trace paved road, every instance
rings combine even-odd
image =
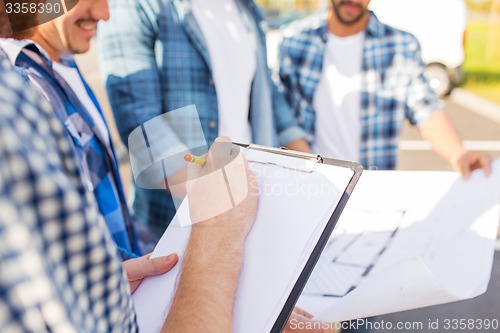
[[[486,293],[474,299],[408,311],[377,317],[374,322],[378,323],[385,322],[386,324],[385,329],[373,330],[377,333],[388,332],[402,332],[406,333],[413,332],[458,332],[462,333],[485,332],[500,332],[500,323],[497,330],[491,329],[471,329],[445,330],[446,320],[460,319],[465,320],[473,319],[476,320],[482,320],[487,319],[500,321],[500,253],[498,250],[495,255],[493,269],[488,289]],[[388,329],[387,322],[395,328],[400,322],[404,325],[412,325],[406,327],[415,327],[412,329]],[[429,323],[435,323],[438,322],[439,329],[429,329]],[[422,328],[413,325],[419,325],[421,322]]]
[[[395,327],[397,322],[410,323],[414,322],[422,323],[424,329],[388,330],[376,330],[376,332],[445,332],[443,324],[445,319],[500,319],[500,252],[497,250],[492,275],[487,293],[473,300],[438,306],[377,317],[376,321],[391,322]],[[454,102],[455,98],[448,98],[445,102],[445,110],[451,117],[457,126],[461,136],[476,148],[487,146],[497,149],[491,152],[494,157],[500,157],[500,123],[479,115],[464,107]],[[448,163],[442,160],[422,144],[419,134],[415,129],[406,124],[403,131],[401,145],[404,149],[400,153],[398,169],[407,170],[450,170]],[[98,98],[103,102],[109,124],[114,128],[114,124],[100,79],[95,48],[90,53],[79,59],[83,70],[91,85],[97,92]],[[130,172],[127,164],[122,164],[122,174],[126,183],[130,176]],[[429,320],[433,323],[437,320],[441,320],[441,328],[437,330],[428,329]],[[458,332],[493,332],[493,330],[461,330]],[[117,143],[118,135],[113,130],[113,137]],[[455,332],[453,329],[447,332]]]

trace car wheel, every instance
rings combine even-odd
[[[452,84],[451,79],[446,68],[441,64],[429,64],[425,70],[425,74],[429,80],[431,87],[434,91],[439,97],[443,97],[450,93],[452,88]]]

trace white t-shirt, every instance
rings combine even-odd
[[[361,134],[360,112],[361,104],[360,98],[361,82],[362,51],[364,36],[364,31],[348,37],[338,37],[329,33],[323,61],[323,68],[321,78],[313,98],[313,106],[316,113],[315,130],[316,128],[315,139],[312,146],[312,151],[327,157],[359,162]]]
[[[243,24],[238,8],[234,0],[193,0],[193,13],[203,32],[208,48],[219,107],[219,135],[226,135],[238,142],[252,142],[251,128],[248,119],[251,88],[256,69],[256,50],[251,44],[248,31]]]
[[[57,62],[53,62],[53,68],[68,84],[90,115],[97,129],[101,135],[106,141],[105,144],[110,145],[109,138],[109,131],[101,115],[92,101],[87,92],[79,74],[77,69],[63,65]]]

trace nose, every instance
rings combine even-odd
[[[94,2],[93,0],[93,5],[91,11],[92,18],[98,21],[98,20],[102,20],[106,21],[109,20],[110,16],[108,4],[108,0],[95,0]]]

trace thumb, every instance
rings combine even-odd
[[[139,280],[149,276],[159,275],[169,271],[174,267],[178,260],[178,255],[175,253],[169,255],[151,259],[151,253],[141,257],[128,260],[123,263],[124,268],[130,281]]]

